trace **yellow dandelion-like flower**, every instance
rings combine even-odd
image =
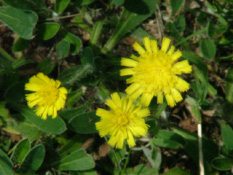
[[[36,115],[42,117],[42,119],[47,119],[47,116],[51,114],[52,118],[56,118],[57,114],[57,112],[65,106],[66,97],[67,93],[67,89],[63,87],[59,87],[61,83],[60,81],[51,79],[42,73],[38,73],[37,75],[33,76],[29,79],[29,84],[28,82],[25,86],[25,90],[32,91],[34,92],[30,94],[26,94],[26,99],[29,107],[32,108],[36,106]]]
[[[111,146],[122,149],[125,139],[130,147],[135,146],[135,143],[134,136],[136,137],[145,136],[147,132],[148,128],[148,127],[145,123],[144,117],[150,115],[150,111],[146,108],[142,108],[142,106],[135,105],[130,97],[126,97],[120,98],[121,97],[117,94],[119,93],[114,93],[111,95],[111,99],[106,100],[106,105],[108,105],[111,109],[112,110],[108,111],[104,109],[98,108],[96,112],[96,116],[100,116],[101,120],[100,121],[96,123],[96,127],[99,132],[100,136],[103,137],[107,135],[111,135],[109,142],[108,142]]]
[[[171,39],[167,38],[163,38],[161,49],[158,48],[156,40],[151,40],[146,36],[143,41],[145,49],[136,42],[133,45],[134,50],[138,52],[139,56],[132,55],[131,58],[133,59],[126,58],[122,58],[121,65],[128,67],[121,70],[120,73],[121,76],[131,75],[131,77],[127,79],[127,83],[131,85],[126,89],[126,93],[130,95],[134,100],[141,96],[140,100],[143,105],[148,106],[152,100],[153,96],[157,96],[157,103],[163,104],[163,97],[164,95],[169,106],[173,107],[174,106],[183,99],[180,92],[188,91],[190,85],[184,80],[179,77],[182,73],[191,73],[192,69],[187,60],[182,61],[178,62],[177,61],[182,55],[180,50],[175,51],[175,47],[173,46],[169,47]]]

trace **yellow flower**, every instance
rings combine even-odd
[[[30,78],[28,83],[25,86],[25,90],[32,91],[34,92],[30,94],[26,94],[26,99],[29,107],[32,108],[35,106],[37,107],[35,111],[36,111],[36,115],[42,117],[42,119],[47,119],[47,116],[51,114],[52,118],[56,118],[57,114],[57,112],[65,106],[66,96],[67,92],[66,88],[62,87],[59,88],[59,87],[61,83],[60,81],[51,79],[42,73],[38,73],[38,74]]]
[[[189,84],[178,76],[184,73],[191,73],[192,69],[187,60],[185,60],[178,62],[177,61],[182,55],[180,50],[175,51],[175,47],[173,46],[169,47],[171,39],[167,38],[163,38],[161,49],[159,49],[157,45],[157,41],[151,40],[146,36],[143,41],[145,49],[136,42],[133,45],[134,50],[138,52],[139,56],[132,55],[131,58],[133,59],[126,58],[122,58],[121,65],[128,67],[121,70],[120,73],[121,76],[131,75],[131,77],[127,79],[127,83],[131,85],[126,89],[126,93],[130,95],[134,100],[141,96],[140,102],[144,105],[148,107],[153,97],[153,96],[157,96],[157,103],[163,104],[163,97],[164,95],[169,106],[173,107],[174,106],[183,99],[180,93],[189,90]]]
[[[111,95],[111,99],[106,100],[106,105],[108,105],[111,109],[112,110],[108,111],[104,109],[98,108],[96,112],[96,116],[100,116],[101,120],[100,121],[96,123],[96,127],[99,132],[101,137],[103,137],[107,135],[111,135],[109,142],[108,142],[111,146],[119,148],[122,148],[125,140],[127,141],[130,147],[134,146],[135,145],[134,136],[138,137],[146,135],[148,127],[145,123],[144,117],[150,115],[150,111],[146,108],[142,108],[142,107],[134,104],[131,98],[127,96],[127,97],[120,98],[119,94],[118,93],[114,93]]]

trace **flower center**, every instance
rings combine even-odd
[[[51,105],[55,103],[57,99],[59,94],[59,90],[56,88],[52,86],[48,86],[50,87],[45,87],[44,89],[37,92],[39,97],[41,100],[41,105]]]
[[[137,83],[141,84],[141,87],[143,87],[144,91],[151,93],[157,90],[159,91],[163,90],[170,85],[174,83],[174,75],[172,71],[172,63],[169,55],[161,51],[160,51],[156,54],[148,54],[140,60],[140,65],[139,63],[137,67],[135,67],[135,71],[138,73],[134,76],[137,82]]]
[[[122,116],[121,114],[118,118],[118,124],[122,126],[124,126],[128,124],[129,124],[129,120],[127,115],[122,114]]]

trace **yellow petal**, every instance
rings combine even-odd
[[[166,94],[166,97],[165,95],[167,103],[170,107],[174,107],[176,104],[176,103],[172,95],[168,94]]]
[[[139,84],[135,83],[132,84],[125,89],[127,90],[125,90],[127,94],[131,94],[137,90],[140,86]]]
[[[173,62],[175,61],[182,56],[182,54],[180,50],[177,50],[174,54],[173,53],[171,57]]]
[[[183,99],[179,91],[175,89],[172,89],[171,92],[171,94],[176,102],[179,102]]]
[[[153,94],[145,93],[141,96],[141,103],[145,106],[147,107],[147,105],[148,107],[153,97]]]
[[[141,56],[145,51],[141,45],[139,45],[136,41],[133,45],[134,50],[137,51]]]
[[[156,40],[151,40],[150,42],[153,53],[157,53],[158,49],[157,42]]]
[[[167,52],[168,48],[170,44],[171,39],[170,41],[170,39],[165,37],[166,38],[163,38],[161,50],[165,52]]]
[[[144,45],[146,49],[149,53],[153,53],[152,52],[150,44],[150,40],[149,37],[145,37],[143,40]]]
[[[121,77],[122,76],[131,75],[135,74],[135,73],[132,68],[124,68],[126,69],[121,69],[120,72]]]
[[[122,58],[121,61],[121,65],[124,66],[129,67],[133,67],[137,66],[138,62],[134,60],[126,58]]]

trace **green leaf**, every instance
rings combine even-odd
[[[56,48],[56,51],[58,55],[58,59],[64,58],[68,56],[70,48],[70,42],[69,42],[65,39],[61,40],[58,44],[57,42]]]
[[[32,148],[25,158],[20,168],[20,172],[33,172],[38,170],[38,169],[41,165],[44,159],[45,155],[45,149],[43,145],[41,144],[38,145]]]
[[[97,131],[95,125],[96,122],[99,121],[99,117],[95,115],[96,111],[92,111],[90,112],[84,113],[79,115],[72,119],[69,123],[73,131],[74,130],[76,132],[86,134],[97,133]]]
[[[45,2],[44,4],[43,0],[19,0],[21,1],[15,0],[3,0],[5,3],[9,5],[18,9],[27,10],[32,10],[38,12],[44,10],[46,7]]]
[[[183,2],[183,0],[170,0],[170,2],[172,10],[172,15],[174,15],[180,8]]]
[[[182,33],[185,29],[186,27],[186,23],[184,15],[181,15],[177,17],[174,22],[174,25],[178,32]]]
[[[172,130],[176,133],[180,135],[185,139],[186,143],[184,148],[188,155],[192,157],[193,161],[194,160],[197,164],[199,160],[198,155],[198,136],[195,134],[184,130],[177,127],[171,127]],[[203,148],[202,148],[205,159],[204,160],[205,162],[209,162],[218,155],[218,145],[213,141],[205,137],[202,137]]]
[[[3,175],[12,175],[14,173],[13,168],[13,164],[6,154],[0,149],[0,174]]]
[[[70,2],[70,0],[56,0],[55,9],[55,11],[59,14],[61,14],[67,7]]]
[[[10,28],[15,32],[22,38],[27,39],[32,39],[33,37],[33,30],[37,22],[38,18],[37,14],[35,12],[31,11],[26,11],[22,10],[7,6],[8,7],[1,7],[0,10],[0,20],[4,22]]]
[[[158,175],[158,171],[152,168],[147,167],[145,164],[140,164],[134,167],[135,168],[130,168],[126,169],[126,172],[122,175]],[[117,172],[115,173],[113,174],[115,175],[120,174]]]
[[[16,52],[19,52],[25,50],[27,48],[28,48],[30,41],[22,38],[19,38],[14,44],[12,47],[12,50]]]
[[[22,115],[31,122],[38,128],[43,131],[48,132],[54,134],[59,134],[63,133],[66,129],[66,126],[64,122],[59,116],[54,119],[51,118],[53,117],[48,117],[48,119],[46,120],[44,120],[37,116],[33,110],[33,109],[20,105],[12,104],[13,108],[19,111],[21,114]]]
[[[94,68],[91,65],[87,64],[89,65],[81,66],[83,65],[74,66],[68,69],[66,69],[58,75],[58,79],[62,82],[63,85],[68,84],[72,84],[76,82],[85,77],[86,77],[86,75],[93,72]]]
[[[211,163],[212,166],[216,169],[222,171],[231,170],[233,166],[233,160],[229,158],[225,157],[218,157],[214,159],[213,160]]]
[[[92,157],[87,155],[84,150],[78,150],[74,152],[54,164],[58,164],[58,170],[64,171],[67,170],[73,170],[77,171],[84,170],[88,170],[92,168],[94,168],[95,164],[93,159],[92,158]]]
[[[94,55],[93,51],[90,47],[86,47],[82,53],[81,62],[83,66],[86,65],[90,65],[94,66]]]
[[[142,43],[142,38],[146,37],[150,37],[149,38],[154,40],[155,38],[146,31],[140,27],[137,28],[128,36],[131,37],[137,41],[138,43]]]
[[[68,122],[69,122],[75,117],[81,114],[87,110],[88,109],[88,105],[83,105],[76,108],[66,109],[65,109],[60,112],[60,116],[65,120]]]
[[[124,0],[113,0],[113,3],[118,6],[120,6],[126,1]]]
[[[64,38],[71,44],[70,51],[72,55],[76,55],[79,51],[82,45],[81,39],[77,36],[73,34],[68,32],[69,33],[66,33]]]
[[[157,169],[155,170],[159,170],[161,163],[161,153],[157,150],[158,149],[152,146],[152,150],[149,149],[143,146],[142,149],[144,154],[148,160],[152,168]]]
[[[54,69],[55,68],[55,64],[53,63],[52,62],[50,59],[46,59],[42,60],[39,64],[38,63],[36,68],[45,74],[47,74],[47,75],[51,73]]]
[[[185,140],[181,136],[174,132],[166,130],[159,130],[156,136],[158,138],[153,138],[152,143],[158,146],[164,147],[167,148],[176,149],[183,148],[185,144]]]
[[[196,100],[193,98],[189,96],[185,99],[185,103],[186,101],[191,107],[191,111],[190,111],[191,113],[193,118],[196,119],[197,122],[200,123],[202,122],[202,118],[201,113],[199,107],[200,109],[200,107]]]
[[[88,5],[94,2],[96,0],[80,0],[82,1],[81,4],[82,5]]]
[[[191,174],[184,170],[178,167],[174,167],[176,168],[173,168],[162,174],[163,175],[191,175]]]
[[[5,106],[6,102],[4,101],[0,101],[0,116],[1,116],[5,118],[7,118],[9,114],[9,112],[7,108]]]
[[[84,95],[83,90],[82,88],[75,90],[69,93],[68,92],[67,100],[66,104],[67,108],[72,108],[72,106],[76,104],[80,98]]]
[[[37,36],[37,37],[42,39],[44,40],[48,40],[55,36],[59,30],[60,28],[60,24],[53,22],[45,22],[47,23],[43,23],[39,25],[38,24],[37,31],[38,29]]]
[[[210,60],[214,58],[216,54],[216,47],[215,43],[211,40],[203,39],[200,44],[202,54],[206,59]]]
[[[221,123],[221,131],[222,139],[224,143],[224,145],[230,149],[233,149],[233,138],[232,140],[233,136],[233,131],[231,127],[225,124]]]
[[[35,61],[31,59],[18,58],[20,59],[16,59],[12,64],[12,68],[16,69],[27,64],[32,63]]]
[[[228,102],[233,103],[233,68],[229,68],[231,69],[228,69],[225,79],[226,83],[225,92],[225,98],[226,98]]]
[[[107,52],[113,49],[113,48],[119,40],[120,39],[128,32],[130,31],[140,24],[146,19],[152,15],[155,11],[156,10],[156,6],[157,0],[145,0],[137,1],[137,3],[136,4],[134,0],[126,0],[124,4],[125,9],[123,11],[115,30],[110,38],[105,45],[104,48]]]
[[[7,101],[10,102],[21,102],[25,100],[25,83],[27,82],[22,81],[24,82],[17,82],[11,85],[6,91],[4,95]]]
[[[27,139],[24,139],[17,143],[17,146],[16,144],[13,152],[11,156],[11,160],[16,163],[18,164],[23,162],[23,161],[25,157],[28,153],[30,149],[31,146],[30,145],[29,139],[25,138]]]

